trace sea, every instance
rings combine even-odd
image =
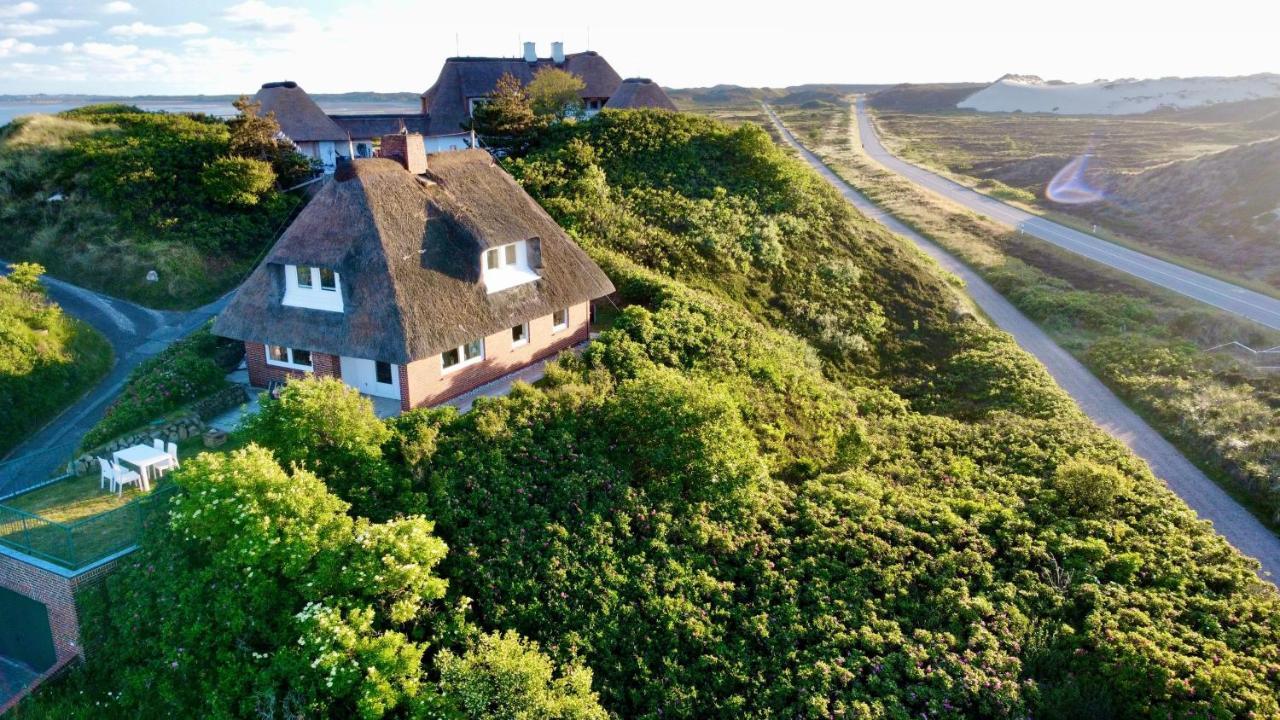
[[[118,102],[135,105],[145,110],[184,113],[198,112],[228,118],[236,113],[229,100],[218,99],[200,100],[173,99],[116,98],[107,99],[88,98],[84,99],[52,99],[48,101],[16,100],[0,99],[0,127],[17,117],[32,114],[51,114],[87,105],[108,102]],[[316,97],[317,104],[329,114],[406,113],[416,112],[420,109],[416,104],[396,101],[369,101],[327,100],[322,97]]]

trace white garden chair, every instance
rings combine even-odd
[[[113,482],[114,488],[118,495],[122,495],[124,485],[132,483],[141,489],[141,476],[138,472],[123,468],[118,462],[112,465],[113,473]]]
[[[178,467],[176,452],[176,444],[170,441],[167,448],[163,439],[157,438],[152,441],[154,449],[167,455],[167,460],[160,462],[153,466],[158,475],[162,475],[164,472]]]
[[[109,487],[114,491],[114,472],[111,464],[105,458],[97,457],[100,468],[100,490]]]
[[[170,461],[170,467],[175,468],[181,467],[179,462],[177,446],[175,442],[168,442],[166,451]]]

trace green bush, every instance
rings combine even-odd
[[[188,403],[213,395],[227,386],[226,371],[215,362],[216,348],[227,342],[211,335],[206,327],[192,335],[176,342],[155,356],[144,361],[131,372],[120,395],[108,407],[103,417],[81,440],[81,448],[95,447],[123,434],[139,428]]]
[[[1117,496],[1124,494],[1128,482],[1124,475],[1115,468],[1105,466],[1086,460],[1070,460],[1058,466],[1053,477],[1053,485],[1071,508],[1084,514],[1096,513],[1109,508]]]
[[[0,456],[5,453],[70,403],[76,400],[106,373],[112,364],[113,352],[106,339],[86,324],[66,316],[57,305],[49,301],[39,280],[44,268],[31,262],[13,265],[9,277],[0,277]]]
[[[196,307],[217,297],[242,278],[300,201],[276,190],[277,170],[262,158],[241,156],[234,152],[232,131],[226,121],[208,116],[145,112],[131,106],[99,105],[79,108],[56,115],[23,117],[0,129],[0,256],[40,261],[55,275],[90,288],[158,307]],[[147,282],[146,275],[156,269],[160,282]],[[49,201],[57,192],[63,200]]]

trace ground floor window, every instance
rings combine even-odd
[[[568,327],[568,309],[565,309],[552,312],[552,325],[553,332],[556,332],[564,330]]]
[[[442,369],[448,371],[479,362],[484,359],[484,339],[477,339],[459,347],[447,350],[442,355]]]
[[[512,348],[526,345],[529,341],[529,327],[528,322],[511,328],[512,338]]]
[[[308,370],[312,369],[311,351],[268,344],[266,347],[268,364]]]

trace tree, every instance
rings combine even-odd
[[[221,157],[206,165],[201,175],[201,183],[212,200],[223,205],[240,206],[250,206],[258,204],[262,196],[274,188],[276,180],[276,176],[271,164],[263,160],[245,157]]]
[[[252,445],[227,455],[203,454],[186,461],[174,480],[182,490],[168,503],[169,515],[145,536],[141,550],[107,584],[97,622],[108,626],[96,655],[107,661],[102,670],[123,716],[239,717],[277,715],[291,709],[307,716],[379,718],[417,693],[424,645],[414,640],[433,621],[432,609],[445,594],[446,582],[434,573],[447,548],[421,516],[375,524],[348,514],[349,507],[308,470],[284,471],[267,450]]]
[[[591,688],[592,672],[585,668],[570,665],[556,678],[552,661],[539,652],[538,645],[511,631],[501,634],[486,634],[462,656],[446,650],[436,660],[442,692],[466,718],[504,720],[604,720],[608,717]]]
[[[540,70],[535,74],[527,89],[532,110],[535,115],[561,120],[581,112],[583,106],[580,94],[586,85],[579,77],[561,69],[548,67]]]
[[[245,420],[244,433],[272,451],[281,465],[307,468],[325,479],[330,489],[352,505],[357,514],[377,519],[414,511],[421,506],[418,494],[411,490],[409,477],[401,471],[392,471],[384,461],[382,447],[391,437],[391,430],[374,414],[371,401],[336,378],[314,376],[288,383],[277,399],[264,401],[261,411]]]
[[[231,154],[238,157],[262,160],[270,163],[283,188],[291,186],[303,180],[315,171],[312,160],[298,153],[294,145],[280,136],[280,127],[273,113],[260,115],[261,103],[252,100],[245,96],[240,96],[232,105],[239,111],[237,116],[228,121]]]
[[[502,149],[514,153],[521,154],[526,150],[529,136],[545,122],[533,114],[529,94],[519,80],[509,73],[503,73],[485,102],[477,105],[470,120],[464,124],[464,129],[474,130],[489,147]]]

